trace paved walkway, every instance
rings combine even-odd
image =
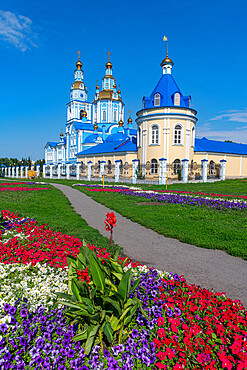
[[[142,263],[159,269],[185,276],[187,281],[218,292],[226,292],[226,295],[233,299],[240,299],[247,309],[247,262],[240,258],[231,256],[224,252],[219,250],[204,249],[181,242],[175,239],[168,238],[127,219],[114,211],[117,218],[117,226],[114,230],[114,240],[118,245],[122,246],[125,254],[134,260],[138,260]],[[109,237],[109,233],[104,228],[104,222],[106,214],[110,209],[94,201],[88,196],[77,190],[67,186],[53,183],[52,185],[63,192],[67,197],[78,214],[92,227],[98,230],[103,235]]]

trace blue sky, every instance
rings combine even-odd
[[[93,100],[97,78],[100,82],[104,74],[104,67],[107,60],[107,51],[111,50],[114,76],[121,88],[123,100],[126,105],[126,111],[132,110],[132,119],[141,107],[142,97],[150,95],[162,73],[160,63],[165,55],[165,43],[161,40],[165,34],[169,38],[169,55],[175,63],[172,73],[183,94],[192,96],[192,107],[198,111],[197,137],[206,137],[218,140],[228,139],[247,144],[247,76],[246,72],[247,58],[246,40],[247,36],[246,21],[247,1],[211,0],[142,1],[82,1],[44,0],[40,1],[26,0],[9,0],[0,4],[0,97],[1,101],[0,120],[1,133],[0,138],[0,156],[19,157],[32,155],[33,160],[44,156],[43,148],[47,141],[57,141],[66,121],[66,104],[69,100],[70,85],[73,81],[73,73],[77,56],[76,52],[80,49],[86,85],[89,92],[89,99]]]

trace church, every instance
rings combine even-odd
[[[219,177],[220,162],[225,162],[225,173],[227,177],[238,177],[247,176],[247,145],[243,144],[225,142],[196,138],[197,111],[191,106],[191,96],[183,95],[172,75],[173,61],[169,58],[168,53],[161,63],[161,76],[150,96],[144,97],[142,101],[142,107],[137,113],[136,123],[137,129],[132,127],[132,120],[130,116],[124,125],[124,105],[121,95],[120,86],[117,90],[116,80],[113,76],[113,70],[109,51],[101,89],[97,83],[93,102],[88,101],[88,92],[84,82],[84,74],[79,52],[70,93],[70,101],[67,105],[67,121],[64,134],[60,133],[60,141],[56,142],[49,141],[45,147],[45,168],[48,176],[57,175],[57,171],[61,171],[58,177],[65,176],[68,171],[73,175],[76,171],[76,163],[80,165],[80,177],[86,177],[88,163],[93,169],[93,177],[99,177],[104,173],[106,177],[114,177],[115,167],[118,163],[120,170],[120,177],[127,179],[133,177],[132,164],[136,166],[139,178],[154,179],[158,178],[159,166],[163,160],[166,164],[165,170],[169,178],[176,178],[181,174],[182,164],[186,163],[190,179],[200,178],[202,162],[206,165],[208,177]]]

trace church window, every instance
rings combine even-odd
[[[140,148],[141,144],[141,129],[139,126],[138,131],[138,145]]]
[[[156,159],[152,159],[151,162],[150,173],[153,174],[157,174],[158,172],[158,163]]]
[[[173,164],[173,169],[174,175],[179,175],[180,170],[181,166],[180,160],[178,159],[176,159]]]
[[[209,164],[209,175],[214,175],[215,165],[214,161],[212,159]]]
[[[106,110],[103,110],[102,116],[102,120],[105,121],[106,121]]]
[[[190,170],[191,176],[193,173],[194,163],[192,159],[191,161]]]
[[[119,171],[120,169],[120,174],[124,173],[123,172],[123,164],[122,160],[120,160]]]
[[[153,125],[151,128],[151,144],[157,144],[155,145],[159,144],[159,127],[157,125]]]
[[[97,165],[97,171],[99,174],[100,170],[100,160],[98,160]]]
[[[182,126],[180,125],[176,125],[174,131],[174,138],[173,143],[179,145],[183,144],[182,143]]]
[[[195,127],[193,127],[191,131],[191,146],[194,147],[195,135]]]
[[[156,95],[155,93],[154,102],[154,106],[160,106],[160,95],[158,92]]]
[[[176,106],[180,106],[180,94],[178,93],[177,92],[174,96],[174,105]]]
[[[117,112],[118,111],[114,110],[114,121],[117,121]]]
[[[111,174],[112,170],[112,164],[110,160],[108,160],[107,165],[107,173],[110,174]]]

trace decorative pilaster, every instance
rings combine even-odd
[[[207,159],[203,159],[201,162],[201,174],[203,182],[207,182],[207,173],[208,161]]]
[[[228,162],[224,159],[220,160],[220,180],[224,181],[226,177],[226,162]]]
[[[90,181],[91,181],[92,173],[92,161],[88,161],[90,162],[87,162],[87,180]]]
[[[134,159],[133,161],[132,159],[132,183],[135,184],[136,184],[137,179],[138,165],[139,161],[138,159]]]
[[[189,160],[187,159],[183,159],[182,162],[182,177],[183,183],[187,183],[188,182],[189,166]]]
[[[165,158],[160,158],[159,161],[159,185],[164,185],[166,183],[167,173],[166,169],[167,161]]]

